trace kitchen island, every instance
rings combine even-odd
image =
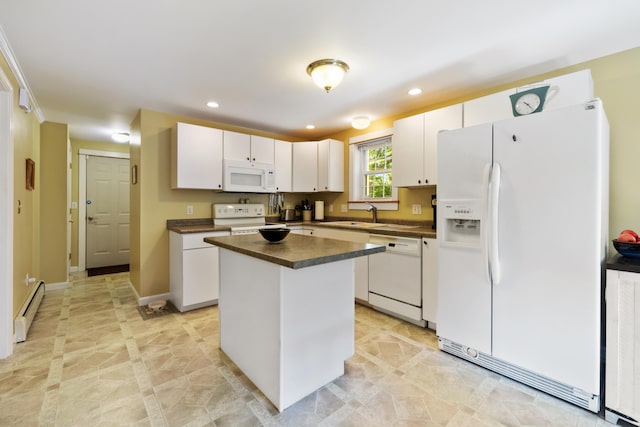
[[[205,238],[206,242],[220,247],[220,288],[219,305],[220,327],[220,347],[277,408],[281,411],[344,373],[344,361],[354,355],[354,258],[384,251],[384,246],[357,243],[299,235],[290,235],[280,243],[269,243],[258,234]]]

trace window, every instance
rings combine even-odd
[[[393,173],[392,169],[393,161],[392,156],[391,129],[366,135],[350,140],[350,209],[365,209],[369,206],[362,202],[368,203],[385,202],[375,206],[380,209],[391,210],[397,210],[397,191],[392,185],[392,179]]]

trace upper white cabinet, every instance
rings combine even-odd
[[[292,192],[292,143],[285,141],[275,140],[274,142],[276,178],[276,192]]]
[[[172,129],[171,158],[171,183],[173,189],[199,189],[222,190],[222,178],[223,136],[221,130],[212,128],[182,123],[177,123]]]
[[[514,88],[471,100],[464,103],[464,127],[468,127],[480,124],[492,122],[513,117],[510,95],[516,93],[516,89]]]
[[[394,131],[392,139],[393,153],[393,186],[398,187],[414,187],[436,185],[437,169],[437,141],[438,133],[442,130],[462,128],[462,104],[455,105],[394,121]]]
[[[292,182],[292,192],[344,191],[344,144],[340,141],[327,139],[322,141],[314,142],[301,142],[292,144],[292,161],[293,165]]]
[[[314,192],[318,191],[318,142],[300,142],[292,144],[292,160],[293,164],[292,183],[292,192]]]
[[[514,117],[511,102],[510,95],[528,90],[536,87],[549,86],[543,109],[546,111],[587,102],[594,97],[593,83],[589,69],[576,72],[532,83],[471,100],[464,103],[464,127],[497,121]]]
[[[344,191],[344,144],[340,141],[328,139],[326,140],[318,141],[318,191],[325,191],[340,192]]]
[[[259,163],[274,164],[274,139],[252,135],[229,131],[223,131],[224,149],[224,160],[231,160],[244,161],[252,163]]]

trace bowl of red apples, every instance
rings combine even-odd
[[[638,235],[635,231],[630,229],[626,229],[621,232],[617,239],[613,239],[613,245],[616,250],[622,255],[628,257],[636,258],[640,258],[640,240]]]

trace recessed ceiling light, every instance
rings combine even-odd
[[[208,101],[206,105],[211,108],[218,108],[219,106],[219,104],[217,102],[213,101]]]
[[[419,88],[413,88],[408,91],[408,94],[413,96],[418,95],[422,93],[422,90]]]
[[[315,125],[311,124],[310,124],[306,126],[306,129],[311,129],[309,130],[315,129]]]
[[[129,133],[121,132],[119,133],[113,133],[112,136],[112,140],[119,143],[124,143],[129,142],[130,138],[130,137]]]

